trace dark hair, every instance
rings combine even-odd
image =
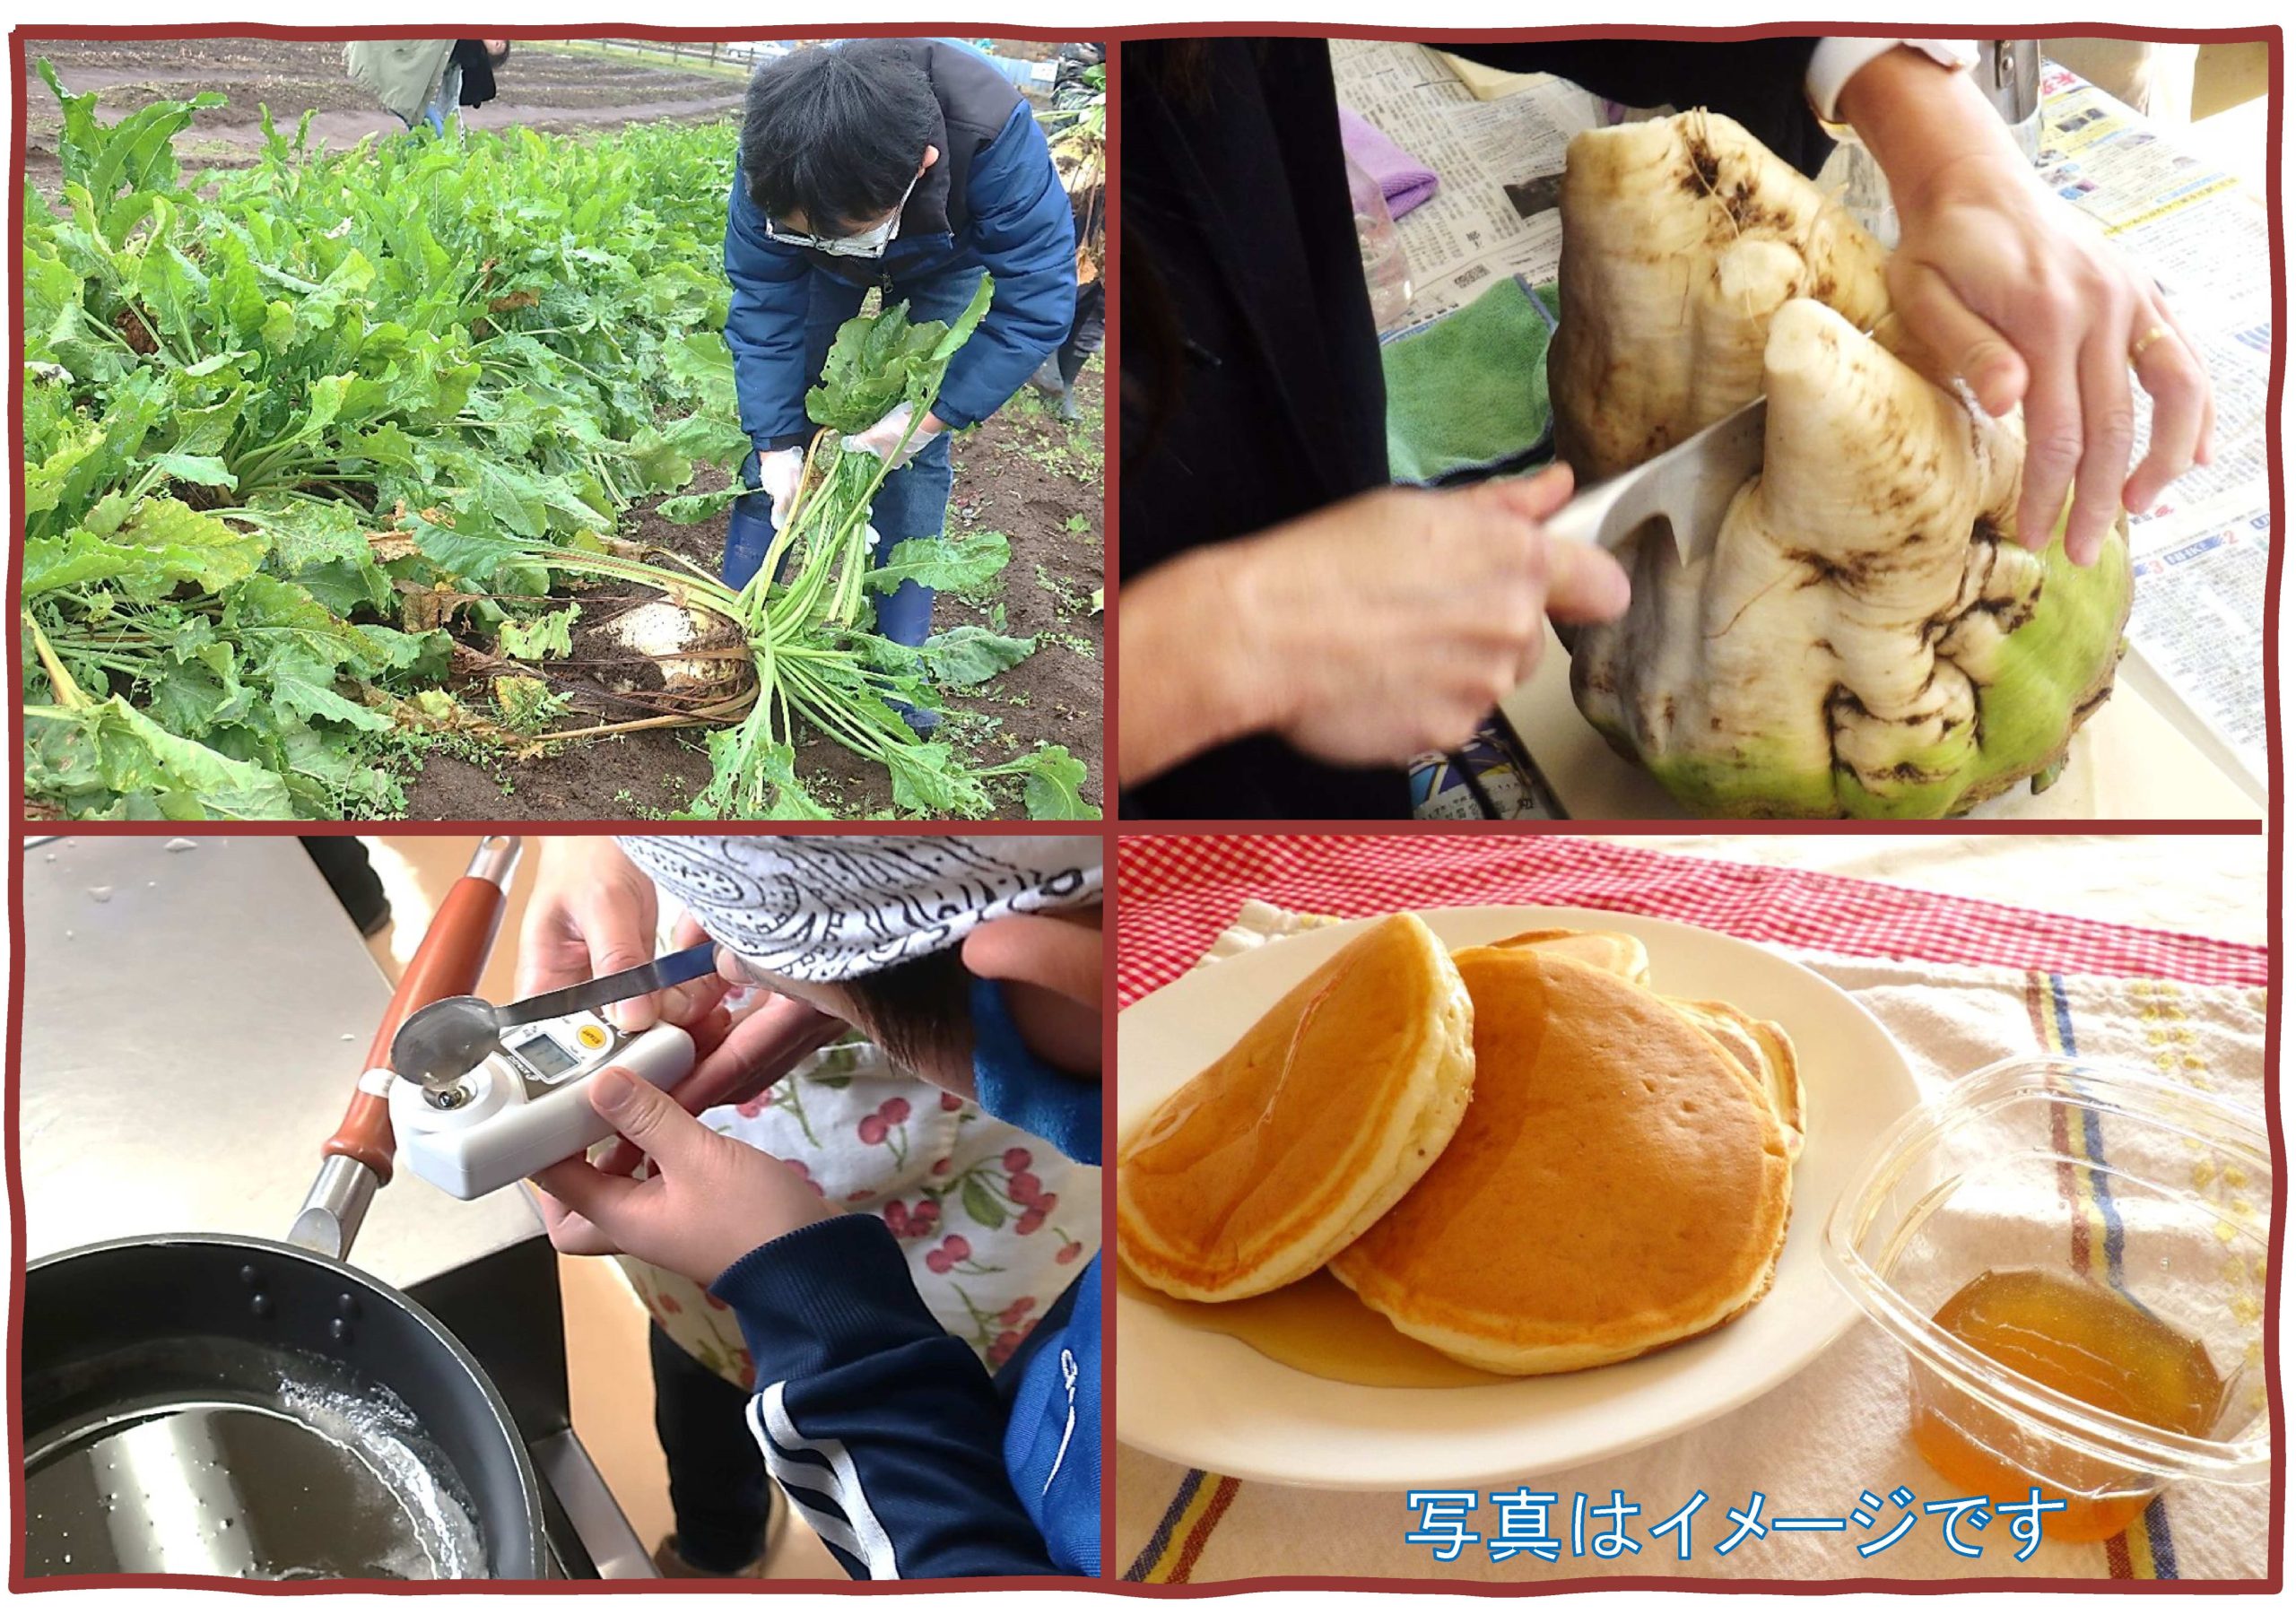
[[[1209,99],[1213,40],[1208,38],[1175,38],[1140,41],[1127,48],[1124,64],[1126,74],[1138,82],[1146,82],[1167,100],[1199,110]],[[1265,56],[1265,41],[1251,41],[1249,46],[1257,57]]]
[[[899,1066],[913,1073],[927,1056],[951,1047],[952,1039],[962,1038],[961,1052],[970,1053],[969,1037],[971,975],[962,965],[960,948],[949,947],[914,959],[906,960],[853,979],[845,985],[869,1036]]]
[[[942,126],[939,106],[929,79],[909,56],[908,41],[866,39],[831,48],[806,48],[760,67],[749,83],[740,143],[741,161],[752,202],[771,218],[802,215],[812,232],[824,235],[885,213],[900,203]]]

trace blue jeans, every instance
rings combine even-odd
[[[938,434],[885,479],[874,500],[871,521],[880,538],[874,561],[882,567],[892,546],[906,539],[936,538],[943,534],[952,482],[949,435]],[[859,313],[865,290],[816,269],[811,273],[805,333],[808,377],[818,381],[839,326]],[[730,517],[722,577],[737,586],[753,577],[774,537],[770,502],[762,496],[741,499]],[[965,309],[978,284],[979,270],[975,267],[956,269],[894,286],[886,301],[908,300],[911,320],[952,320]],[[879,634],[905,646],[919,646],[929,633],[933,590],[911,580],[886,596],[873,596]]]
[[[426,125],[435,135],[444,136],[448,120],[457,116],[463,76],[462,69],[450,62],[443,71],[440,81],[417,118],[409,121],[400,115],[410,131],[418,124]]]

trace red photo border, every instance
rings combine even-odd
[[[1114,302],[1105,348],[1112,384],[1121,365],[1122,57],[1125,42],[1180,37],[1262,35],[1448,42],[1611,38],[1733,40],[1792,34],[2058,37],[2074,35],[2186,43],[2263,42],[2270,48],[2266,177],[2274,330],[2266,463],[2274,511],[2266,598],[2266,671],[2277,670],[2283,543],[2284,454],[2276,431],[2285,375],[2286,265],[2282,206],[2284,51],[2279,27],[2180,29],[2066,21],[2042,27],[1975,22],[1899,24],[1806,20],[1703,29],[1633,24],[1448,30],[1270,22],[1165,23],[1064,28],[955,21],[922,24],[787,22],[772,29],[679,28],[637,23],[457,24],[474,34],[532,40],[627,38],[680,40],[939,34],[1056,40],[1087,36],[1109,42],[1108,284]],[[204,1589],[241,1593],[598,1593],[735,1590],[766,1593],[969,1593],[1048,1589],[1182,1598],[1284,1591],[1510,1596],[1618,1591],[1799,1594],[2014,1593],[2270,1593],[2283,1587],[2286,1474],[2277,1314],[2287,1214],[2286,1154],[2279,1095],[2268,1089],[2268,1122],[2275,1178],[2265,1339],[2274,1449],[2271,1541],[2265,1579],[2151,1582],[1999,1578],[1974,1581],[1758,1581],[1620,1578],[1512,1584],[1291,1575],[1171,1586],[1097,1579],[922,1580],[886,1587],[804,1582],[265,1582],[152,1575],[27,1579],[22,1521],[10,1529],[12,1593],[81,1589]],[[9,1219],[15,1244],[10,1272],[9,1462],[20,1505],[25,1475],[20,1408],[25,1216],[18,1146],[20,1036],[23,1004],[22,841],[32,832],[110,836],[182,833],[179,823],[141,821],[95,825],[30,820],[20,792],[11,796],[9,1029],[4,1119]],[[432,37],[438,26],[295,26],[257,23],[104,25],[18,22],[9,31],[9,66],[18,91],[10,128],[12,220],[21,220],[24,195],[26,40],[239,38],[326,40]],[[2265,820],[2032,820],[2002,833],[2267,834],[2272,1007],[2281,1006],[2284,787],[2278,688],[2266,680],[2269,796]],[[1104,431],[1103,494],[1105,699],[1102,783],[1109,825],[1050,825],[1103,834],[1110,906],[1119,910],[1112,792],[1119,742],[1120,591],[1113,562],[1120,543],[1118,412],[1112,393]],[[509,829],[531,834],[609,834],[659,829],[652,822],[361,824],[275,820],[230,825],[232,834],[291,835],[361,830],[472,836]],[[8,304],[17,357],[6,386],[10,434],[20,447],[22,429],[22,241],[10,230]],[[1855,833],[1837,823],[1716,820],[1696,826],[1718,833]],[[1201,820],[1125,823],[1124,833],[1254,833],[1261,824]],[[1675,821],[1586,820],[1556,826],[1553,832],[1587,834],[1682,831]],[[1006,820],[909,825],[921,832],[1047,832],[1048,825]],[[1314,826],[1318,833],[1404,833],[1407,824],[1339,822]],[[1113,1480],[1103,1474],[1102,1557],[1113,1560]],[[1533,831],[1450,824],[1443,831],[1493,838],[1536,838]],[[1112,1403],[1103,1401],[1103,1473],[1117,1457]],[[1894,831],[1967,833],[1967,822],[1926,821],[1893,825]],[[806,825],[822,834],[885,830],[883,821]],[[11,599],[20,588],[21,526],[6,560]],[[8,474],[13,511],[22,513],[24,474],[19,453]],[[2279,1076],[2278,1021],[2266,1032],[2267,1078]],[[1116,1010],[1112,994],[1103,1012],[1106,1052],[1115,1053]],[[1114,1349],[1114,1296],[1103,1298],[1103,1345]],[[9,616],[9,655],[22,668],[21,622]],[[1115,986],[1117,936],[1107,932],[1106,985]],[[1113,1232],[1113,1179],[1104,1194],[1108,1231]],[[1109,1091],[1104,1131],[1114,1131],[1114,1089]],[[9,728],[21,762],[21,716]],[[723,823],[696,827],[725,829],[777,825]]]

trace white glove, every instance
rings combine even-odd
[[[758,453],[758,485],[770,498],[772,523],[778,531],[784,524],[803,477],[806,454],[802,447]]]
[[[928,413],[922,424],[903,447],[901,441],[917,410],[912,404],[904,400],[871,428],[860,434],[845,436],[841,443],[844,448],[866,453],[895,469],[904,464],[945,428]]]

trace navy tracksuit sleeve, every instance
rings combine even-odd
[[[978,328],[951,362],[934,411],[952,428],[966,428],[988,417],[1007,401],[1067,336],[1077,295],[1074,215],[1041,129],[1025,101],[1015,109],[995,140],[975,158],[967,190],[971,216],[963,241],[994,279],[993,303]]]
[[[1096,1167],[1101,1164],[1102,1098],[1099,1080],[1069,1076],[1041,1062],[1030,1051],[1012,1019],[999,982],[976,977],[970,990],[976,1096],[982,1107],[998,1119],[1052,1143],[1074,1162]]]
[[[1004,1459],[1009,1406],[970,1348],[944,1331],[918,1296],[899,1245],[878,1217],[852,1213],[812,1225],[751,1251],[711,1286],[736,1314],[761,1382],[749,1415],[771,1475],[854,1577],[904,1578],[1057,1574],[1042,1535],[1017,1497]]]
[[[805,369],[805,320],[809,306],[811,265],[798,251],[773,242],[766,234],[766,218],[747,195],[746,182],[737,163],[729,199],[724,262],[732,291],[724,335],[733,357],[741,423],[754,447],[764,451],[804,444],[812,432],[803,401],[810,380]]]

